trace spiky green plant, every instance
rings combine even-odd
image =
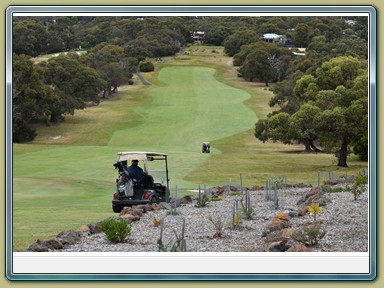
[[[127,222],[123,219],[118,220],[112,219],[107,219],[100,224],[100,228],[102,231],[106,236],[108,240],[114,243],[118,243],[123,242],[123,241],[132,231],[132,229]]]
[[[214,237],[218,237],[220,238],[224,229],[224,224],[221,217],[217,217],[213,218],[210,214],[208,217],[208,220],[214,225],[215,229],[216,233],[215,231]]]

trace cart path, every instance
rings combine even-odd
[[[146,85],[147,86],[152,84],[150,83],[149,82],[145,80],[140,71],[139,68],[136,70],[136,74],[138,78],[139,78],[143,85]]]

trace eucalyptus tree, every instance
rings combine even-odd
[[[293,90],[296,107],[296,111],[290,114],[281,110],[269,115],[267,119],[257,121],[255,128],[255,137],[264,142],[268,140],[279,141],[286,143],[293,141],[300,141],[305,144],[306,151],[319,151],[314,142],[320,143],[326,151],[334,153],[338,160],[338,166],[347,167],[347,157],[351,150],[351,145],[356,145],[356,150],[362,159],[367,153],[368,125],[368,82],[366,61],[354,57],[340,56],[326,62],[316,70],[315,75],[304,75],[297,81]]]
[[[234,65],[241,65],[239,71],[243,78],[248,81],[263,81],[267,87],[270,81],[279,81],[284,78],[286,69],[287,69],[292,56],[291,52],[285,48],[281,48],[271,43],[267,43],[262,41],[242,46],[240,52],[234,56]]]
[[[17,54],[22,54],[29,55],[35,57],[41,53],[46,51],[47,37],[47,32],[46,28],[43,24],[36,21],[32,19],[27,19],[15,23],[12,28],[12,44],[13,52]]]
[[[250,30],[241,30],[234,33],[227,37],[224,42],[224,52],[229,56],[233,56],[237,53],[241,51],[240,50],[243,45],[252,43],[256,42],[260,40],[260,35],[258,34],[253,30],[248,29]]]
[[[50,116],[51,109],[59,99],[50,86],[46,85],[43,80],[43,76],[36,65],[31,61],[29,56],[13,54],[12,68],[13,72],[12,77],[12,135],[14,142],[21,142],[32,141],[37,135],[33,124],[38,123],[46,123]]]
[[[52,58],[46,62],[42,62],[38,65],[44,72],[44,82],[51,87],[59,100],[49,108],[51,108],[50,122],[58,122],[64,118],[65,114],[74,114],[76,109],[84,109],[89,102],[98,104],[100,100],[100,96],[99,95],[106,85],[105,81],[101,78],[95,70],[80,63],[78,55],[74,53],[66,55],[62,54],[57,57]]]
[[[105,98],[113,92],[117,92],[118,87],[127,83],[132,78],[137,66],[136,63],[137,63],[136,59],[129,58],[125,53],[123,47],[116,45],[106,43],[102,43],[92,49],[83,57],[81,57],[81,61],[90,67],[96,70],[106,84],[103,90],[103,98]]]

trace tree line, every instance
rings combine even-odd
[[[368,133],[368,92],[367,88],[368,24],[366,17],[177,17],[86,17],[82,16],[60,17],[14,17],[12,41],[13,49],[13,141],[18,142],[32,141],[36,135],[35,125],[61,122],[67,114],[71,114],[91,103],[98,104],[101,98],[106,98],[121,85],[128,83],[141,63],[147,59],[173,55],[182,47],[193,43],[192,31],[204,31],[204,44],[223,46],[226,54],[232,57],[234,65],[238,67],[238,76],[248,81],[262,81],[267,86],[274,82],[274,94],[269,106],[278,108],[265,119],[259,120],[255,127],[255,136],[262,141],[281,141],[288,144],[298,141],[304,144],[306,151],[322,151],[318,146],[327,151],[333,151],[339,160],[338,166],[346,166],[346,156],[350,151],[350,145],[362,159],[367,159]],[[63,52],[60,56],[35,64],[32,57],[44,54]],[[275,33],[282,36],[284,40],[273,43],[263,41],[264,33]],[[296,56],[293,52],[299,47],[306,48],[305,55]],[[87,50],[86,54],[78,55],[76,50]]]

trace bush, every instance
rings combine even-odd
[[[221,218],[219,217],[214,218],[210,215],[209,217],[208,215],[208,220],[214,225],[216,232],[215,231],[214,237],[218,237],[218,238],[222,237],[222,235],[224,228],[224,224]]]
[[[132,229],[127,222],[123,219],[118,220],[112,219],[107,219],[100,224],[100,228],[102,231],[106,236],[108,240],[114,243],[118,243],[123,242],[123,241],[132,231]]]
[[[149,62],[141,62],[139,66],[140,72],[150,72],[154,71],[154,67],[155,68],[153,63]]]
[[[128,85],[133,85],[134,83],[135,82],[131,79],[128,80]]]
[[[308,246],[315,246],[318,244],[319,240],[323,238],[324,237],[326,233],[325,229],[322,228],[320,223],[317,222],[306,227],[301,228],[293,232],[292,236],[291,236],[293,240],[294,240]]]
[[[365,190],[365,185],[368,184],[368,175],[366,175],[358,174],[352,186],[351,191],[354,195],[354,200],[357,200],[358,196],[360,196]]]
[[[199,208],[202,207],[206,207],[208,204],[210,200],[210,199],[207,195],[203,194],[203,196],[198,198],[196,203],[195,206],[195,207]]]

